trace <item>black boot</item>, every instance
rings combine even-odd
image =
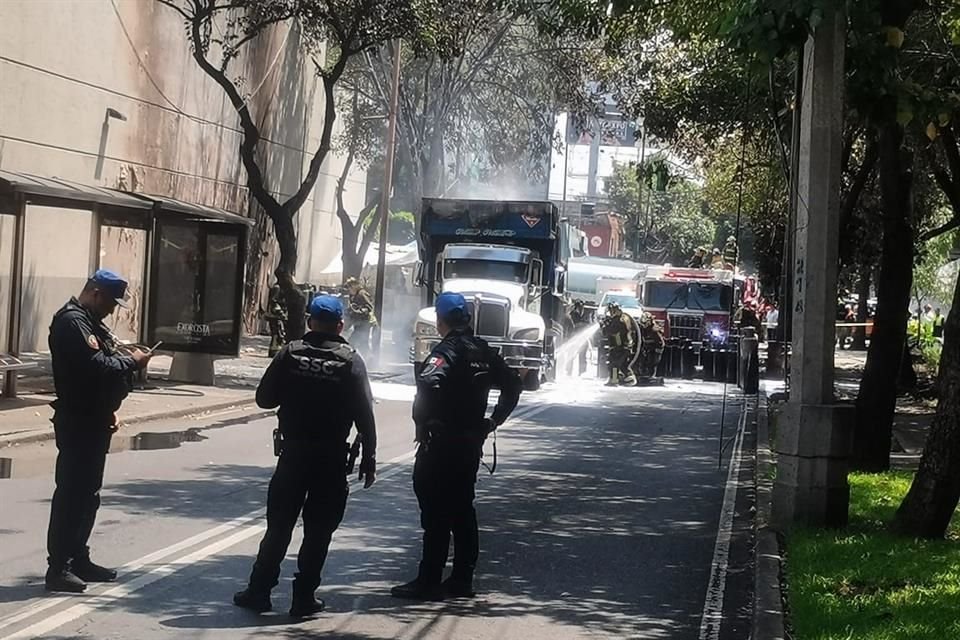
[[[447,597],[456,598],[474,598],[476,594],[473,588],[473,583],[472,578],[460,576],[454,574],[442,582],[442,587],[444,592]]]
[[[294,579],[292,603],[289,612],[290,617],[297,618],[304,618],[314,615],[323,611],[325,607],[324,600],[315,597],[316,582],[306,581],[304,578],[298,577]]]
[[[415,600],[430,601],[435,601],[444,599],[445,594],[441,585],[424,581],[419,578],[401,585],[391,588],[391,596],[398,598]]]
[[[116,580],[117,576],[117,571],[113,569],[107,568],[96,564],[88,558],[76,559],[71,563],[71,570],[73,574],[82,580],[88,582],[112,582]]]
[[[235,593],[233,600],[234,604],[239,607],[258,613],[262,613],[272,610],[272,605],[269,592],[259,591],[248,587],[242,591]]]
[[[87,587],[86,583],[65,567],[59,568],[50,567],[46,573],[45,578],[45,589],[52,592],[83,593]]]

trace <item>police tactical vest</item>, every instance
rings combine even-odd
[[[490,390],[493,385],[490,360],[490,347],[482,339],[472,336],[460,336],[451,344],[455,355],[449,377],[442,390],[444,407],[441,411],[441,421],[448,432],[467,434],[482,428]],[[442,356],[442,351],[437,350]]]
[[[119,375],[100,374],[93,376],[66,367],[58,362],[54,362],[54,376],[58,399],[54,405],[56,410],[81,415],[98,420],[109,416],[118,409],[133,387],[134,378],[132,370]],[[111,357],[118,355],[119,346],[115,338],[103,322],[95,319],[74,298],[55,313],[50,327],[51,337],[50,349],[54,350],[53,337],[55,332],[61,331],[62,322],[72,322],[74,318],[83,319],[90,329],[90,336],[85,346]],[[57,349],[67,348],[59,342],[63,337],[57,339]]]
[[[290,343],[285,363],[285,397],[278,412],[280,431],[288,438],[327,443],[332,448],[345,441],[352,423],[352,396],[355,392],[351,387],[352,366],[355,350],[347,344],[328,341],[319,346],[302,340],[298,340]]]
[[[353,358],[355,351],[349,344],[338,344],[333,348],[328,348],[313,346],[302,340],[298,340],[291,343],[289,353],[292,360],[291,374],[295,377],[336,385],[345,385],[352,369]]]

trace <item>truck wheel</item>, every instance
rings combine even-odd
[[[525,376],[523,382],[523,387],[525,391],[536,391],[540,389],[540,374],[539,370],[530,370]]]
[[[418,378],[424,367],[424,364],[420,362],[414,362],[413,365],[414,371],[414,375],[415,379]]]
[[[557,367],[555,362],[546,369],[544,374],[545,382],[555,382],[557,377]]]

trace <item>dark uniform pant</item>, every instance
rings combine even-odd
[[[250,588],[254,591],[268,592],[278,584],[281,563],[286,554],[298,518],[302,510],[303,522],[303,539],[298,556],[298,582],[300,587],[311,593],[320,584],[321,575],[333,534],[341,522],[344,515],[348,493],[343,457],[318,456],[310,447],[299,447],[282,453],[269,485],[267,503],[267,530],[261,543],[250,579]]]
[[[53,570],[65,569],[70,561],[89,559],[89,550],[87,544],[93,528],[100,503],[100,491],[102,487],[106,456],[110,445],[111,433],[105,426],[78,423],[63,419],[55,428],[58,451],[55,474],[56,487],[52,498],[47,543],[49,565]]]
[[[359,351],[362,355],[367,355],[370,351],[370,338],[372,323],[367,319],[358,319],[353,321],[353,328],[350,337],[350,344]]]
[[[454,545],[453,579],[468,581],[472,580],[479,553],[478,523],[474,506],[476,476],[479,467],[481,448],[465,442],[446,444],[434,440],[427,449],[421,446],[417,453],[414,469],[413,481],[421,512],[421,524],[424,531],[422,558],[419,570],[419,580],[427,584],[439,584],[447,561],[451,533]]]

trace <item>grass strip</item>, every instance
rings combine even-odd
[[[794,640],[943,640],[960,638],[960,527],[955,516],[946,541],[917,540],[896,536],[885,530],[910,486],[912,473],[889,472],[881,474],[850,474],[851,493],[849,526],[843,530],[799,529],[790,533],[787,542],[787,566],[788,600]]]

